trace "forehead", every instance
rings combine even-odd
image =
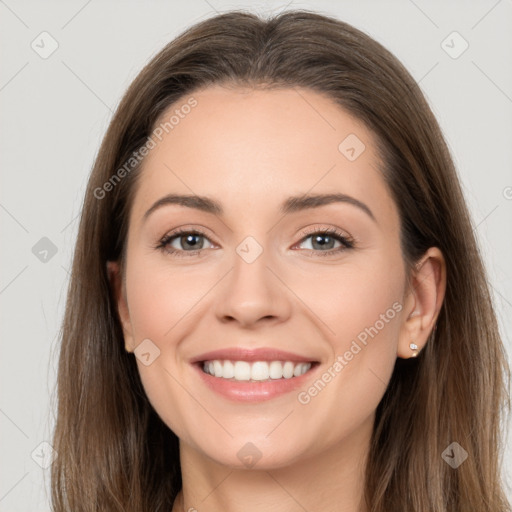
[[[373,134],[362,123],[339,106],[331,99],[314,91],[298,88],[261,90],[216,86],[211,86],[184,97],[168,108],[154,128],[160,127],[159,137],[153,137],[157,146],[150,151],[143,164],[141,178],[132,213],[140,218],[152,203],[169,192],[212,196],[225,203],[226,215],[239,216],[241,211],[258,211],[261,215],[264,209],[277,209],[284,197],[300,194],[340,192],[349,194],[374,205],[372,209],[392,211],[394,206],[382,176]],[[195,105],[190,108],[183,105]]]

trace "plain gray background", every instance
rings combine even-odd
[[[0,455],[0,511],[50,511],[48,492],[51,432],[53,428],[52,395],[55,382],[58,352],[57,337],[64,309],[66,292],[81,203],[89,173],[103,135],[123,92],[143,66],[165,44],[190,25],[217,12],[246,7],[257,13],[274,13],[283,9],[305,8],[331,14],[362,29],[393,52],[419,82],[443,130],[459,172],[489,274],[502,333],[510,356],[512,325],[512,77],[512,0],[451,1],[401,0],[397,1],[241,2],[190,0],[184,4],[170,1],[87,1],[37,2],[0,0],[0,44],[2,63],[0,71],[1,137],[2,141],[0,209],[2,262],[0,269],[1,338]],[[512,464],[507,463],[505,478],[511,482]],[[506,459],[512,460],[512,449],[508,438]]]

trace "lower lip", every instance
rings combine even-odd
[[[294,377],[287,379],[283,378],[279,379],[258,382],[250,381],[238,381],[215,377],[204,372],[202,368],[203,363],[198,364],[193,364],[200,377],[206,385],[214,391],[234,401],[247,402],[256,402],[268,400],[303,387],[305,383],[315,371],[319,365],[315,364],[304,374],[298,377]]]

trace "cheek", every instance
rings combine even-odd
[[[335,410],[342,405],[344,411],[352,411],[352,419],[368,414],[377,406],[391,376],[397,356],[397,348],[401,319],[404,273],[401,259],[383,258],[381,254],[357,264],[347,265],[332,272],[329,278],[316,280],[308,285],[309,304],[329,330],[329,340],[333,351],[329,375],[325,375],[326,387],[319,383],[318,399],[314,398],[316,406],[324,410]],[[310,394],[307,389],[304,401],[317,396],[317,390],[312,389]]]
[[[402,308],[401,302],[403,294],[404,273],[401,263],[391,258],[382,258],[375,254],[376,258],[368,258],[364,260],[339,265],[339,267],[321,268],[316,271],[313,280],[310,272],[296,275],[294,283],[294,291],[304,302],[325,327],[325,333],[337,353],[342,353],[349,349],[351,340],[359,339],[362,343],[371,339],[381,340],[381,344],[396,344],[399,324],[398,316]]]
[[[322,318],[335,334],[330,337],[333,353],[332,360],[327,364],[324,372],[308,388],[302,389],[298,397],[299,409],[305,416],[315,417],[318,422],[330,426],[322,434],[323,444],[329,445],[359,429],[365,420],[371,417],[383,396],[392,373],[396,359],[396,353],[402,306],[401,301],[401,276],[396,274],[382,278],[381,269],[375,268],[373,272],[348,272],[343,278],[330,280],[337,291],[329,295],[329,300],[323,300],[324,309]],[[307,421],[301,432],[305,437],[314,436],[317,423],[309,429]]]
[[[148,338],[154,345],[149,345],[152,362],[146,366],[138,356],[136,360],[141,380],[148,399],[157,413],[170,429],[179,433],[181,438],[188,439],[185,415],[174,412],[187,410],[199,416],[202,411],[194,409],[194,405],[179,383],[182,379],[180,375],[179,357],[179,337],[177,333],[188,328],[187,323],[193,321],[194,305],[209,288],[204,280],[197,286],[198,280],[180,269],[171,270],[159,261],[133,253],[127,272],[127,296],[130,312],[131,323],[136,346]]]
[[[199,276],[198,272],[188,271],[183,268],[169,268],[159,262],[154,262],[149,258],[132,258],[132,272],[128,271],[127,292],[133,331],[139,343],[144,338],[154,339],[156,343],[167,343],[172,342],[173,328],[179,323],[187,319],[187,315],[193,315],[193,309],[200,299],[205,296],[211,286],[207,278]]]

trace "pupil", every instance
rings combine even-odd
[[[330,245],[328,244],[334,240],[328,235],[316,235],[318,236],[314,237],[314,243],[318,243],[320,247],[324,247],[328,245]],[[320,242],[318,241],[323,239],[328,241],[324,243]]]
[[[186,241],[186,245],[188,244],[192,246],[192,248],[196,248],[194,246],[193,239],[198,237],[200,235],[188,235],[184,237]],[[192,239],[192,244],[190,244],[190,242]]]

